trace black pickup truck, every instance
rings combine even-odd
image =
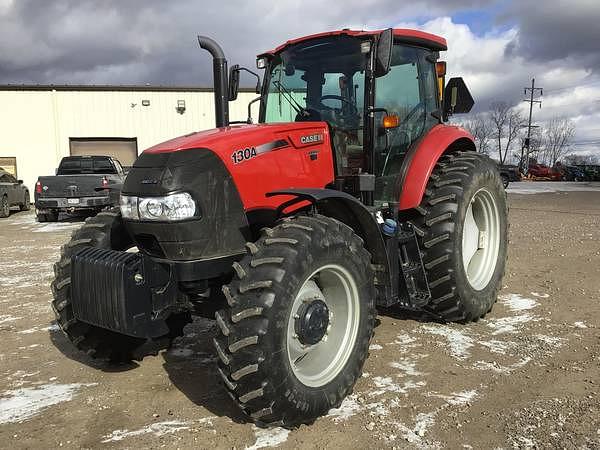
[[[39,222],[53,222],[58,220],[60,212],[94,214],[105,208],[118,205],[118,189],[125,179],[125,175],[122,167],[118,160],[108,156],[70,156],[62,159],[55,176],[47,176],[39,177],[36,184],[34,197],[37,218]]]

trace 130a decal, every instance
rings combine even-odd
[[[250,148],[241,149],[233,152],[231,155],[232,160],[234,164],[237,164],[255,157],[257,156],[257,152],[255,147],[248,147]]]

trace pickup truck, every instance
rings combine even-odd
[[[521,175],[518,166],[512,165],[498,165],[502,181],[505,189],[507,188],[510,182],[521,181]]]
[[[16,180],[14,176],[0,168],[0,218],[10,217],[10,208],[18,205],[21,211],[29,210],[30,206],[30,199],[29,192],[22,180]]]
[[[39,222],[57,222],[60,212],[95,214],[105,208],[118,205],[118,192],[125,178],[124,170],[118,160],[108,156],[71,156],[62,158],[55,176],[47,176],[39,177],[36,183],[34,197],[35,201],[36,215]]]

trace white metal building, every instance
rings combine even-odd
[[[73,154],[107,154],[117,157],[124,166],[130,166],[139,153],[150,146],[181,135],[215,127],[213,89],[180,87],[124,86],[24,86],[6,85],[0,87],[0,166],[22,179],[32,193],[37,176],[52,175],[61,158]],[[242,91],[235,102],[230,102],[230,120],[246,120],[248,102],[257,97],[255,92]],[[253,116],[256,122],[258,111],[258,102],[253,105]]]

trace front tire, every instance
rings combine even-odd
[[[9,217],[10,213],[10,206],[8,201],[8,197],[5,195],[0,198],[0,218],[4,218]]]
[[[61,248],[61,258],[54,266],[55,278],[51,284],[54,299],[51,304],[58,324],[65,335],[77,348],[94,358],[108,360],[114,362],[125,362],[133,360],[140,360],[148,354],[156,354],[159,348],[148,340],[124,335],[116,332],[88,324],[80,321],[74,316],[70,289],[71,285],[71,256],[86,247],[93,247],[125,251],[134,246],[123,224],[118,207],[86,220],[84,225],[73,234],[71,240]],[[183,328],[190,320],[188,315],[182,313],[170,317],[167,321],[170,328],[170,333],[162,339],[161,346],[168,346],[175,337],[183,335]],[[160,337],[157,342],[161,341]]]
[[[340,403],[351,391],[360,374],[368,353],[369,342],[373,332],[375,312],[375,296],[370,254],[364,249],[362,241],[349,227],[333,219],[322,216],[300,216],[284,221],[272,229],[265,229],[264,234],[257,242],[248,244],[249,254],[238,263],[234,263],[235,279],[223,289],[229,307],[215,314],[221,332],[214,342],[219,359],[219,372],[230,395],[253,420],[261,423],[294,426],[312,421]]]
[[[423,261],[432,297],[429,310],[445,321],[467,322],[478,320],[491,310],[496,300],[504,272],[507,254],[508,212],[503,180],[491,159],[481,153],[456,151],[442,156],[436,166],[429,180],[423,200],[409,218],[415,228],[423,254]]]

